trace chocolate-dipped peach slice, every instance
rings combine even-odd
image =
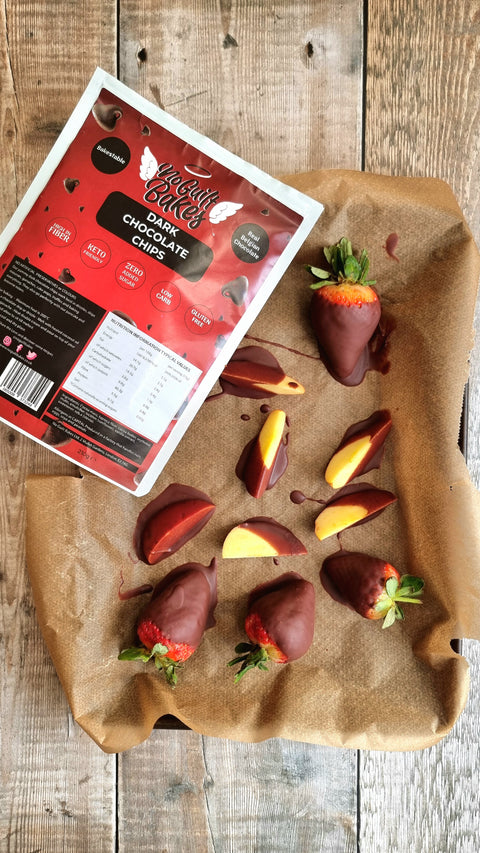
[[[285,471],[288,465],[288,458],[284,435],[287,418],[285,412],[281,410],[273,410],[269,414],[257,436],[247,444],[236,467],[236,474],[245,484],[248,492],[255,498],[260,498],[266,490],[272,488]]]
[[[247,346],[237,350],[225,367],[220,377],[220,384],[224,392],[237,396],[248,397],[260,399],[280,395],[299,395],[304,394],[305,390],[301,384],[284,372],[276,358],[264,348],[256,346]]]
[[[139,558],[151,565],[155,564],[176,552],[204,527],[215,511],[215,505],[206,494],[192,487],[176,483],[170,485],[144,508],[138,517],[134,540],[136,553]]]
[[[379,467],[383,456],[385,440],[391,428],[392,423],[389,411],[385,410],[380,410],[375,412],[368,418],[352,425],[346,432],[328,464],[325,473],[325,481],[335,489],[345,486],[355,478],[366,473],[371,469]]]
[[[270,557],[304,555],[308,552],[302,542],[286,527],[277,522],[273,518],[260,516],[250,518],[231,529],[224,540],[222,552],[222,557],[229,558]]]
[[[287,572],[271,581],[261,584],[251,591],[247,605],[247,615],[245,619],[245,630],[250,642],[238,644],[235,650],[238,656],[229,662],[229,666],[241,665],[234,678],[235,684],[251,669],[267,670],[267,663],[271,661],[280,664],[297,660],[307,652],[313,640],[315,613],[315,593],[313,585],[295,572]]]
[[[362,484],[354,487],[348,486],[337,496],[328,501],[318,516],[315,522],[315,534],[320,541],[338,533],[345,529],[372,519],[398,499],[392,492],[366,484]]]

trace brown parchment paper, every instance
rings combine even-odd
[[[457,445],[464,387],[473,339],[472,323],[480,265],[477,250],[450,188],[438,180],[382,177],[356,172],[328,171],[292,176],[286,180],[324,203],[325,213],[250,331],[306,389],[303,397],[278,397],[269,402],[285,409],[291,419],[288,472],[258,501],[249,496],[233,471],[241,451],[263,422],[259,401],[224,396],[205,403],[149,496],[139,499],[91,475],[29,478],[27,485],[27,560],[40,627],[76,720],[107,753],[125,750],[147,738],[159,716],[173,714],[199,733],[252,742],[275,736],[321,744],[389,750],[419,749],[435,743],[451,728],[466,702],[469,675],[466,660],[451,649],[451,638],[480,636],[480,503]],[[335,537],[319,543],[312,528],[320,506],[310,502],[295,506],[288,497],[293,488],[320,499],[332,495],[323,478],[324,467],[346,428],[382,406],[391,410],[393,425],[382,466],[362,479],[396,492],[399,502],[370,522],[342,533],[342,547],[382,556],[403,571],[422,576],[426,582],[423,607],[409,606],[406,620],[385,631],[331,600],[318,582],[322,559],[339,548]],[[333,381],[317,357],[316,345],[307,317],[310,278],[302,264],[320,262],[320,248],[347,235],[357,249],[368,247],[383,306],[396,322],[390,345],[391,370],[384,376],[371,371],[360,386],[348,389]],[[121,572],[127,589],[157,579],[187,560],[208,562],[218,556],[218,620],[184,668],[173,691],[151,665],[116,660],[120,650],[135,641],[134,622],[146,598],[118,599]],[[236,687],[227,664],[243,634],[246,595],[253,586],[292,568],[313,582],[316,590],[316,624],[314,644],[302,660],[286,665],[271,664],[268,673],[250,672]],[[218,505],[214,517],[199,535],[175,555],[153,568],[135,561],[131,540],[138,512],[150,499],[175,480],[205,490]],[[222,560],[221,544],[232,525],[255,515],[269,515],[291,528],[308,548],[308,556],[280,559]],[[387,255],[384,242],[390,232],[398,233],[397,261]]]

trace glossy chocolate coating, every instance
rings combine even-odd
[[[320,355],[327,369],[334,378],[341,383],[348,386],[360,384],[366,372],[372,365],[368,343],[378,325],[381,315],[380,301],[367,302],[357,305],[347,306],[341,303],[334,303],[325,298],[318,297],[317,292],[312,297],[310,308],[310,319],[318,341]]]
[[[382,489],[367,483],[361,483],[359,484],[349,484],[341,489],[327,502],[326,506],[331,506],[334,504],[354,504],[362,506],[369,510],[381,504],[385,506],[398,500],[395,494],[387,490]]]
[[[303,544],[289,529],[270,517],[265,516],[251,517],[238,526],[242,528],[247,528],[258,535],[272,546],[279,556],[286,555],[303,555],[308,552]]]
[[[168,506],[190,500],[201,500],[212,503],[208,495],[201,491],[189,486],[177,483],[172,483],[162,493],[149,502],[140,513],[137,519],[133,540],[134,549],[137,556],[142,562],[147,562],[143,547],[143,540],[144,532],[149,522],[163,509]],[[214,512],[212,507],[212,513],[206,516],[196,525],[188,530],[164,556],[166,557],[178,551],[184,544],[200,532]]]
[[[383,458],[385,441],[392,425],[390,413],[388,410],[378,410],[369,417],[350,426],[346,431],[341,441],[333,455],[354,441],[365,436],[369,436],[371,440],[371,448],[362,460],[350,477],[350,480],[366,473],[371,470],[379,467]]]
[[[264,491],[271,489],[285,472],[288,466],[287,445],[282,441],[279,446],[272,467],[267,470],[260,452],[258,439],[258,435],[245,446],[236,467],[235,472],[238,478],[244,482],[248,492],[255,498],[261,497]]]
[[[194,648],[198,646],[205,630],[215,625],[214,612],[217,602],[217,579],[216,562],[215,557],[207,567],[199,563],[187,563],[173,569],[155,587],[149,602],[141,611],[139,622],[147,620],[152,621],[166,638],[176,643],[186,643]]]
[[[349,526],[352,527],[371,521],[382,512],[388,506],[398,500],[395,494],[387,490],[380,489],[370,484],[364,483],[347,485],[341,489],[329,500],[325,503],[322,512],[328,507],[334,506],[350,506],[352,505],[364,507],[367,512],[366,516],[353,524]]]
[[[264,390],[261,386],[262,382],[270,384],[278,384],[284,379],[286,375],[276,358],[267,350],[259,346],[247,346],[239,349],[235,352],[219,379],[222,390],[230,395],[254,399],[263,399],[275,396],[275,392]],[[242,378],[229,376],[228,367],[235,362],[242,362]]]
[[[248,604],[248,614],[257,613],[266,632],[286,656],[288,660],[296,660],[305,654],[311,645],[314,634],[315,612],[315,594],[313,585],[295,572],[287,572],[275,579],[257,586],[249,595]]]
[[[320,580],[326,592],[336,601],[358,612],[374,606],[378,592],[384,587],[385,569],[385,560],[361,553],[342,550],[331,555],[324,560],[320,572]]]

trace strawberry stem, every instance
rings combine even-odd
[[[238,644],[235,648],[236,657],[227,663],[227,666],[234,666],[241,663],[241,667],[234,677],[234,683],[237,684],[246,673],[251,670],[257,668],[263,671],[267,671],[268,667],[266,665],[269,659],[266,649],[257,644],[243,643]]]
[[[118,660],[126,660],[130,661],[139,660],[146,663],[153,658],[156,668],[164,673],[167,682],[173,689],[176,685],[178,680],[177,669],[181,667],[181,663],[173,660],[167,656],[168,648],[162,644],[158,643],[150,650],[143,646],[137,647],[133,647],[123,650],[118,656]]]
[[[369,286],[375,284],[375,280],[366,280],[370,263],[366,249],[362,249],[359,259],[354,256],[351,242],[345,236],[338,243],[324,248],[323,253],[331,268],[330,272],[315,266],[306,265],[306,269],[320,280],[310,285],[312,290],[318,289],[328,284],[335,284],[348,283]]]
[[[416,604],[422,603],[419,599],[423,592],[424,585],[424,581],[420,578],[409,575],[405,575],[399,578],[395,577],[390,577],[385,584],[385,591],[379,598],[375,606],[375,610],[384,617],[382,628],[390,627],[395,621],[404,619],[404,613],[401,606],[405,603]]]

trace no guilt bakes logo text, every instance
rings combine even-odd
[[[207,212],[219,202],[220,194],[216,189],[204,189],[197,177],[185,178],[171,163],[165,162],[160,164],[147,146],[142,156],[140,171],[140,178],[145,181],[145,189],[144,200],[151,204],[155,204],[166,213],[173,214],[177,219],[188,223],[188,228],[192,230],[197,229],[206,216]],[[200,167],[186,166],[186,170],[193,174],[193,170],[197,169],[201,177],[211,178],[210,173]]]

